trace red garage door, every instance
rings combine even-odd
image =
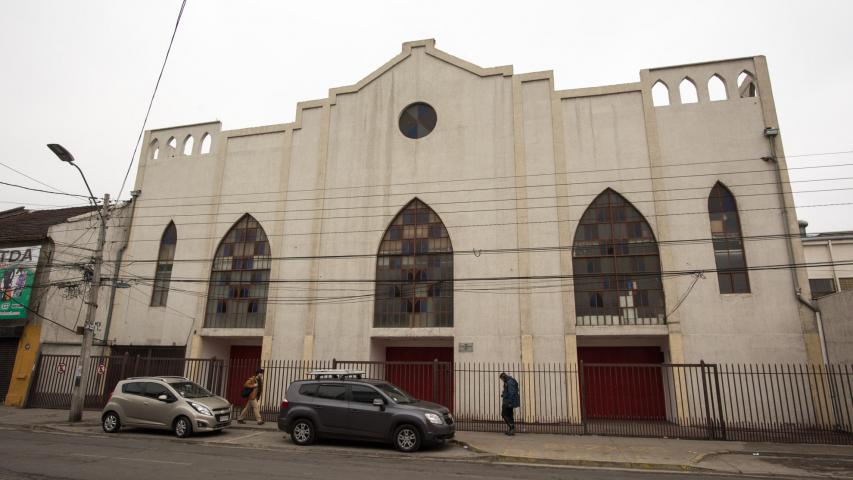
[[[413,362],[409,364],[392,363],[388,364],[386,370],[386,379],[419,399],[431,401],[444,405],[453,411],[453,373],[452,369],[453,355],[453,347],[386,347],[386,362]],[[434,364],[437,359],[439,364]]]
[[[584,397],[587,418],[606,419],[665,420],[665,404],[662,373],[663,354],[658,347],[578,347],[578,359],[583,361]]]
[[[233,404],[242,405],[246,403],[246,399],[241,397],[240,393],[246,380],[251,376],[255,374],[256,369],[260,367],[261,346],[231,346],[230,355],[230,369],[228,375],[228,386],[226,394],[226,398]]]

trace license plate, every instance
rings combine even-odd
[[[219,417],[219,421],[223,422],[225,421],[229,421],[230,419],[230,415],[228,414],[224,414],[226,415],[220,415]]]

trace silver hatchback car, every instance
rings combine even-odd
[[[184,377],[134,377],[119,381],[102,412],[102,429],[108,433],[116,433],[124,426],[172,430],[176,436],[183,438],[195,432],[208,432],[221,430],[231,425],[231,404],[225,399],[215,395]]]

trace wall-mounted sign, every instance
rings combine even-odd
[[[0,249],[0,320],[26,318],[29,305],[32,286],[34,282],[38,258],[40,251],[40,246],[29,246]]]
[[[458,351],[461,353],[471,353],[474,351],[473,347],[473,343],[464,343],[460,342],[458,345]]]

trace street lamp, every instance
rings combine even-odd
[[[97,308],[98,292],[100,285],[100,273],[105,239],[107,210],[109,205],[109,194],[105,194],[102,211],[98,211],[100,225],[97,245],[95,250],[92,281],[87,304],[87,314],[83,329],[83,337],[81,345],[81,356],[75,372],[69,416],[69,422],[76,422],[82,420],[82,411],[84,407],[85,397],[89,381],[91,353],[94,333],[95,316]],[[97,201],[94,196],[83,172],[75,163],[74,156],[59,144],[47,144],[48,148],[62,161],[74,166],[80,173],[90,195],[90,199],[97,208]]]
[[[75,160],[72,154],[60,144],[47,144],[47,146],[60,160],[73,166],[78,170],[82,177],[89,193],[90,199],[96,207],[97,205],[97,201],[93,194],[91,189],[82,170],[76,165]]]

